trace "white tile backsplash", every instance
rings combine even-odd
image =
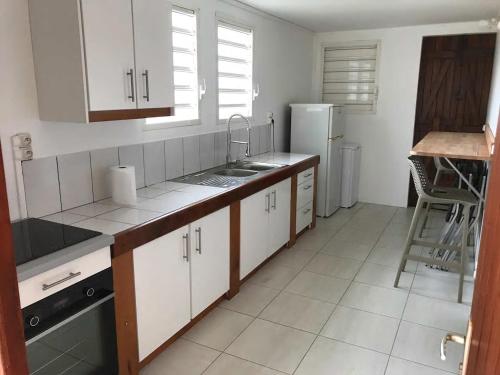
[[[66,210],[93,202],[92,183],[92,179],[90,163],[90,152],[81,152],[83,153],[68,154],[57,157],[59,174],[62,210]]]
[[[119,165],[118,147],[96,150],[90,152],[92,173],[92,178],[94,201],[105,199],[111,197],[110,176],[110,167]]]
[[[226,160],[226,131],[221,132],[135,145],[108,148],[73,154],[37,159],[23,163],[23,169],[28,215],[32,217],[39,217],[57,213],[64,210],[108,199],[111,195],[109,176],[109,168],[118,165],[134,165],[136,172],[136,181],[138,189],[154,185],[158,188],[164,182],[184,175],[224,164]],[[252,155],[258,155],[269,146],[269,126],[257,126],[251,131]],[[232,158],[244,159],[246,146],[232,144]],[[233,133],[233,140],[247,141],[246,129],[235,129]],[[151,195],[151,191],[144,189],[141,194]],[[172,189],[161,189],[167,191]]]
[[[167,180],[179,177],[183,175],[183,142],[181,137],[177,139],[172,139],[165,141],[165,148],[166,170],[166,178]]]
[[[144,153],[144,148],[142,144],[134,145],[119,147],[119,159],[120,165],[129,165],[135,167],[136,183],[136,188],[141,188],[145,186],[145,176]]]
[[[209,169],[215,166],[215,134],[209,134],[201,135],[199,140],[200,146],[200,160],[201,170]]]
[[[165,150],[164,141],[159,141],[161,142],[156,142],[144,144],[144,157],[146,186],[148,186],[165,181],[166,177]]]
[[[183,147],[184,169],[184,173],[185,175],[197,172],[201,170],[200,155],[200,136],[189,137],[183,138]]]
[[[28,214],[31,217],[39,217],[55,213],[61,211],[61,205],[59,185],[57,163],[56,157],[47,157],[23,162],[22,166],[26,199]]]

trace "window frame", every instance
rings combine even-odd
[[[180,127],[202,125],[201,114],[201,107],[203,99],[200,96],[200,86],[202,79],[200,72],[200,20],[200,8],[190,8],[186,6],[175,3],[172,3],[172,12],[177,9],[178,10],[188,12],[192,12],[195,18],[196,30],[196,68],[198,104],[197,109],[197,119],[171,121],[167,120],[156,123],[147,123],[148,119],[144,119],[143,131],[159,130]],[[172,57],[174,52],[172,46]],[[173,26],[171,32],[173,35]],[[173,69],[172,74],[175,73]],[[175,86],[174,91],[175,93]]]
[[[219,119],[219,112],[220,108],[219,103],[219,65],[218,40],[219,42],[218,31],[219,23],[223,23],[246,31],[250,30],[252,34],[251,68],[251,90],[250,94],[252,98],[251,101],[252,104],[250,116],[245,116],[251,121],[253,120],[255,107],[254,103],[257,96],[254,95],[255,85],[255,40],[256,30],[254,26],[246,22],[241,21],[225,14],[220,13],[216,13],[215,22],[215,38],[214,38],[216,50],[215,57],[215,93],[216,97],[215,100],[216,108],[215,113],[217,125],[224,125],[227,123],[227,119]],[[246,122],[238,117],[234,119],[234,124],[243,124]]]
[[[381,45],[381,39],[374,39],[372,40],[356,40],[345,42],[327,42],[321,43],[320,56],[320,91],[321,101],[323,104],[324,86],[324,76],[325,54],[325,50],[328,48],[343,47],[351,47],[371,45],[376,45],[375,69],[374,80],[374,98],[372,110],[356,110],[343,105],[346,114],[365,115],[372,115],[377,114],[379,95],[379,73],[380,67]]]

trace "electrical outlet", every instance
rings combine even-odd
[[[32,142],[31,134],[27,133],[17,133],[19,134],[15,134],[12,138],[13,147],[30,147]]]

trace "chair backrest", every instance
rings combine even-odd
[[[408,161],[410,166],[410,170],[414,181],[415,188],[419,196],[428,195],[431,191],[431,183],[430,183],[423,159],[421,157],[412,155],[413,156],[408,157]]]

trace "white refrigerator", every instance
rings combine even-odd
[[[326,217],[330,216],[340,207],[341,197],[342,155],[342,147],[345,129],[345,122],[342,106],[333,104],[291,104],[291,153],[316,154],[320,155],[320,162],[318,170],[318,187],[317,216]]]

